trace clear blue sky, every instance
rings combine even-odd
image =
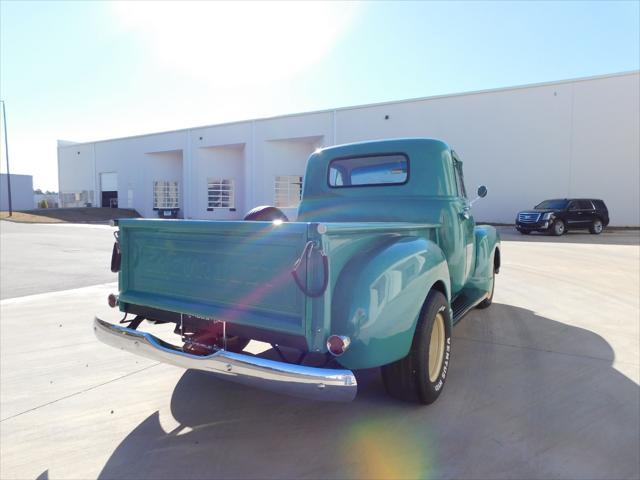
[[[239,3],[21,2],[0,1],[0,96],[7,104],[11,171],[34,175],[34,188],[57,189],[56,139],[87,141],[288,113],[621,72],[640,69],[640,1],[441,2],[301,3]],[[3,143],[1,170],[6,172]]]

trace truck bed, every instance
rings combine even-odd
[[[420,232],[437,225],[398,223],[333,223],[289,222],[278,224],[270,222],[124,219],[119,221],[119,238],[122,260],[119,276],[120,304],[131,304],[218,320],[300,336],[307,336],[311,314],[325,315],[325,310],[311,307],[311,299],[296,284],[291,274],[294,265],[310,240],[316,242],[328,257],[330,274],[327,291],[323,297],[330,301],[332,287],[346,259],[350,258],[354,251],[386,237]],[[307,275],[319,275],[310,268]],[[352,251],[340,253],[344,247]]]

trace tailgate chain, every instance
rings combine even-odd
[[[328,277],[328,259],[325,253],[312,241],[308,241],[305,246],[301,255],[295,262],[291,273],[299,289],[308,297],[315,298],[323,295],[327,287],[329,278]],[[317,292],[313,292],[307,289],[306,285],[299,279],[298,271],[304,260],[308,260],[312,253],[314,248],[316,248],[321,256],[323,267],[323,282],[321,287]]]

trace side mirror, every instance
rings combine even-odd
[[[487,195],[488,191],[487,187],[484,185],[480,185],[477,190],[477,194],[478,196],[470,202],[470,205],[472,205],[481,198],[483,198]]]

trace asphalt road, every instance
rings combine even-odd
[[[90,327],[94,313],[115,321],[117,314],[105,306],[106,296],[116,284],[86,286],[111,280],[92,270],[107,268],[112,239],[107,228],[22,226],[15,229],[2,224],[2,273],[21,281],[18,289],[2,291],[7,296],[47,291],[0,301],[0,479],[31,478],[599,478],[638,478],[640,474],[640,299],[640,254],[638,231],[600,235],[574,234],[559,238],[519,236],[503,228],[503,264],[491,309],[473,311],[454,329],[453,358],[445,390],[436,404],[426,407],[395,401],[385,395],[378,371],[359,372],[360,393],[350,404],[330,404],[299,400],[219,381],[202,374],[156,363],[98,344]],[[37,277],[49,274],[65,277],[64,284]],[[36,264],[42,258],[51,259],[46,270]],[[92,254],[84,251],[93,238]],[[64,252],[70,244],[81,251]]]
[[[117,281],[117,276],[109,270],[112,247],[114,242],[113,233],[115,229],[107,225],[71,224],[23,224],[4,221],[0,222],[0,299],[11,298],[39,293],[64,290],[103,283]]]

